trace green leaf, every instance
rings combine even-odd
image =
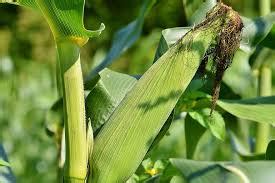
[[[275,160],[275,140],[271,140],[268,145],[266,152],[266,160]]]
[[[103,23],[98,30],[94,31],[86,30],[83,23],[84,10],[84,6],[85,0],[46,0],[48,1],[42,0],[36,0],[36,2],[48,23],[49,23],[51,29],[56,39],[60,39],[69,38],[75,42],[79,45],[83,45],[87,42],[89,38],[97,36],[104,30],[105,27]]]
[[[199,23],[205,18],[206,13],[216,5],[216,0],[183,0],[183,4],[185,13],[186,19],[187,20],[189,25],[191,25]]]
[[[7,3],[12,4],[19,5],[34,9],[34,10],[38,10],[37,4],[36,4],[35,0],[0,0],[0,3]]]
[[[197,24],[201,22],[205,17],[207,12],[211,9],[216,5],[216,0],[183,0],[183,2],[186,18],[188,22],[189,25]]]
[[[170,127],[173,121],[174,117],[174,115],[175,111],[173,110],[169,116],[167,120],[156,137],[153,142],[149,150],[148,151],[148,152],[152,150],[160,141],[166,134]]]
[[[84,8],[85,0],[46,0],[48,1],[42,0],[16,0],[18,1],[1,0],[0,3],[11,3],[28,7],[40,11],[49,24],[50,27],[56,40],[65,39],[69,39],[81,46],[85,44],[88,40],[90,38],[100,35],[105,28],[103,23],[98,30],[94,31],[88,30],[84,28],[83,20],[84,14]]]
[[[240,100],[221,100],[217,101],[217,105],[219,106],[226,111],[239,118],[245,119],[258,122],[264,123],[268,123],[272,125],[275,125],[275,118],[272,114],[274,113],[275,109],[275,96],[270,96],[272,97],[261,97],[252,99]]]
[[[275,21],[275,12],[262,17],[258,17],[254,19],[249,19],[244,17],[242,18],[244,25],[243,33],[242,34],[241,49],[246,52],[251,53],[255,50],[256,46],[264,40],[272,29],[273,24]],[[267,44],[266,39],[264,43]],[[272,34],[273,33],[269,34],[272,35]]]
[[[257,161],[244,163],[240,162],[206,162],[189,160],[181,159],[170,159],[171,164],[180,171],[182,175],[188,182],[197,183],[204,183],[209,182],[213,183],[230,182],[239,183],[237,182],[244,183],[250,183],[269,182],[275,179],[274,169],[275,165],[275,161]]]
[[[269,33],[264,39],[261,43],[261,45],[262,45],[269,48],[274,49],[275,49],[275,43],[274,45],[275,39],[275,21],[273,21],[273,25]]]
[[[121,29],[116,32],[113,39],[111,48],[102,62],[88,74],[88,76],[87,80],[88,80],[92,79],[95,75],[103,69],[108,66],[125,51],[133,45],[141,35],[144,22],[144,20],[147,14],[151,9],[155,3],[157,1],[155,0],[145,0],[140,10],[138,17],[127,25]]]
[[[176,177],[181,177],[181,172],[170,163],[165,167],[165,168],[160,178],[160,183],[165,183],[169,182],[171,183],[174,178],[174,177],[178,176]]]
[[[145,155],[153,141],[168,118],[171,112],[175,106],[179,98],[188,85],[195,74],[200,64],[200,61],[208,48],[215,39],[220,28],[219,26],[212,26],[213,24],[217,25],[221,25],[221,17],[215,17],[212,24],[199,28],[188,33],[185,37],[172,47],[146,72],[132,89],[126,96],[112,114],[108,121],[104,126],[95,139],[95,144],[92,156],[92,169],[93,181],[98,182],[124,182],[133,174]]]
[[[261,160],[265,160],[265,154],[261,153],[252,153],[245,143],[239,139],[237,137],[233,132],[230,132],[231,143],[235,152],[239,155],[242,161],[246,161]]]
[[[160,41],[155,55],[154,62],[158,60],[171,46],[189,31],[192,29],[189,27],[175,27],[177,28],[172,28],[163,30],[162,33]]]
[[[109,118],[110,116],[125,96],[132,88],[135,84],[137,80],[134,78],[128,75],[112,71],[108,69],[105,69],[99,73],[100,78],[98,82],[93,89],[89,94],[86,99],[86,113],[87,117],[91,119],[92,127],[94,131],[98,130]]]
[[[8,166],[9,168],[10,164],[8,162],[0,158],[0,166]]]
[[[155,161],[159,159],[167,159],[171,157],[185,157],[186,153],[185,133],[184,128],[184,120],[182,119],[174,119],[167,133],[160,141],[156,146],[156,147],[151,150],[146,156],[146,157],[150,157],[151,159]]]
[[[201,109],[193,112],[189,112],[189,114],[192,118],[198,122],[203,126],[206,128],[210,129],[210,130],[214,136],[221,140],[224,140],[225,136],[225,123],[223,118],[217,111],[213,111],[212,115],[210,117],[210,113],[211,109],[207,108],[203,109]]]
[[[262,17],[258,17],[254,19],[249,19],[245,17],[242,17],[243,23],[244,23],[244,27],[242,35],[242,39],[240,47],[241,50],[249,54],[252,54],[258,44],[272,48],[274,47],[273,41],[271,40],[275,40],[275,26],[274,28],[273,24],[275,21],[275,12],[268,15]],[[162,31],[162,35],[155,58],[156,61],[162,54],[166,52],[168,48],[172,45],[190,30],[193,28],[191,27],[174,27],[176,28],[172,28],[166,29]],[[210,4],[206,3],[207,7],[211,7],[213,2],[210,0]],[[202,8],[204,7],[204,3],[201,7]],[[200,1],[202,0],[198,0],[196,1]]]
[[[0,182],[7,183],[15,183],[16,181],[14,176],[11,170],[10,165],[7,160],[8,160],[7,156],[2,145],[0,143]]]
[[[192,159],[196,149],[196,147],[200,139],[206,130],[206,128],[205,128],[197,122],[197,121],[190,117],[190,115],[187,115],[185,119],[185,131],[186,149],[186,156],[188,159]]]

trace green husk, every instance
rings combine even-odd
[[[94,148],[91,159],[92,167],[92,183],[105,183],[124,182],[133,174],[147,152],[151,144],[166,121],[181,95],[188,85],[199,67],[201,60],[211,44],[216,44],[216,40],[225,23],[229,20],[234,20],[238,14],[228,7],[222,4],[218,4],[207,16],[207,20],[200,24],[189,32],[162,56],[142,77],[124,99],[108,120],[106,124],[95,139]]]

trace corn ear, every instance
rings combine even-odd
[[[164,54],[142,77],[133,88],[126,96],[118,107],[111,116],[103,128],[95,139],[91,161],[92,167],[92,183],[104,183],[125,182],[135,171],[141,162],[148,150],[151,144],[170,114],[177,102],[179,98],[189,84],[200,64],[201,60],[211,44],[215,43],[217,37],[226,19],[230,17],[227,7],[222,7],[216,6],[208,16],[209,19],[189,32]]]

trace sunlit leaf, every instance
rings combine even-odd
[[[213,135],[219,139],[223,140],[225,137],[225,123],[223,118],[217,111],[213,111],[212,115],[210,117],[210,113],[211,109],[207,108],[204,108],[206,109],[197,110],[193,112],[189,112],[189,114],[192,118],[198,122],[203,126],[206,128],[210,129]]]
[[[19,5],[34,9],[34,10],[38,10],[37,4],[36,4],[35,0],[0,0],[0,3],[8,3],[12,4]]]
[[[87,42],[89,38],[97,36],[104,30],[105,26],[102,23],[99,29],[95,31],[91,31],[84,28],[83,20],[84,12],[84,6],[85,0],[67,0],[63,1],[59,0],[46,0],[48,1],[41,0],[25,0],[9,1],[3,0],[0,2],[8,3],[12,3],[24,6],[30,7],[41,12],[44,16],[48,23],[56,39],[61,39],[68,38],[82,46]]]
[[[269,182],[275,179],[274,171],[275,163],[274,161],[257,161],[244,163],[240,162],[209,162],[197,161],[181,159],[170,159],[171,163],[177,170],[181,172],[182,176],[187,182],[198,183],[210,182],[213,183],[227,182],[242,183],[250,183]]]
[[[275,110],[275,96],[270,96],[272,97],[261,97],[252,99],[240,100],[220,100],[216,103],[226,111],[237,117],[244,119],[250,120],[263,123],[268,123],[272,125],[275,125],[275,117],[272,115]]]

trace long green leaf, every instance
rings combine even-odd
[[[224,17],[215,17],[212,23],[201,27],[190,32],[186,36],[170,49],[147,71],[123,100],[111,116],[106,124],[96,137],[94,150],[92,156],[92,180],[95,182],[124,182],[133,174],[145,155],[154,139],[167,119],[177,102],[182,93],[188,85],[195,73],[205,52],[214,40],[220,29]]]
[[[34,10],[38,10],[37,4],[36,4],[35,0],[0,0],[0,3],[7,3],[12,4],[19,5],[34,9]]]
[[[274,169],[275,165],[275,161],[259,161],[243,163],[239,162],[205,162],[189,160],[181,159],[171,159],[170,161],[173,166],[178,170],[179,170],[187,182],[198,183],[207,183],[205,182],[218,183],[224,182],[229,183],[250,183],[271,182],[275,179]]]
[[[216,103],[226,111],[237,117],[244,119],[255,121],[257,122],[268,123],[272,125],[275,125],[275,118],[272,114],[274,113],[275,109],[275,97],[273,96],[271,97],[261,97],[253,99],[241,100],[220,100]]]

